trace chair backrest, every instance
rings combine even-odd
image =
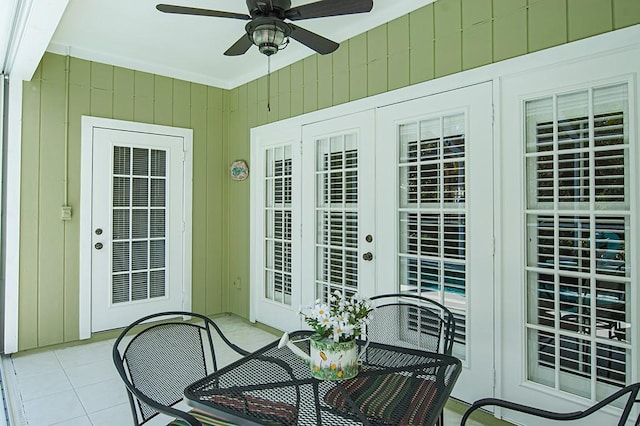
[[[371,300],[375,308],[366,327],[366,334],[368,339],[374,342],[406,347],[414,347],[433,352],[452,354],[455,332],[455,318],[451,311],[441,304],[431,299],[416,295],[396,293],[397,294],[385,294],[372,297]]]
[[[219,336],[223,342],[240,354],[246,355],[246,352],[229,341],[215,323],[205,316],[188,312],[173,311],[150,315],[139,319],[124,329],[114,343],[112,354],[114,363],[127,388],[135,423],[141,425],[161,412],[175,415],[174,410],[165,410],[183,399],[184,388],[218,368],[214,346],[214,335]],[[167,321],[156,322],[163,319]]]

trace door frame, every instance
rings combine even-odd
[[[91,320],[92,316],[92,278],[92,223],[93,175],[93,136],[95,128],[103,128],[124,131],[157,134],[179,137],[183,139],[184,164],[183,173],[183,227],[182,241],[183,245],[183,269],[182,273],[183,283],[183,299],[182,304],[183,310],[189,311],[191,307],[192,277],[192,222],[193,130],[190,129],[87,116],[81,116],[81,175],[80,210],[79,265],[79,339],[90,339],[92,332]]]

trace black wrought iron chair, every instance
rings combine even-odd
[[[369,341],[379,343],[397,346],[413,348],[451,355],[453,347],[456,327],[454,315],[447,307],[431,299],[417,295],[399,293],[378,295],[370,298],[376,310],[371,314],[370,322],[366,327],[366,336]],[[444,425],[443,412],[441,412],[437,424]]]
[[[618,422],[618,426],[624,426],[630,418],[632,409],[635,403],[640,405],[640,399],[638,399],[638,393],[640,389],[640,382],[626,386],[623,388],[601,401],[585,410],[572,412],[562,413],[549,411],[505,400],[493,398],[480,399],[470,406],[464,414],[461,421],[461,426],[464,426],[473,412],[482,407],[487,406],[498,406],[528,414],[534,416],[559,421],[568,421],[581,419],[587,417],[615,401],[626,396],[627,398],[626,402]],[[640,413],[636,418],[633,424],[637,426],[640,425]]]
[[[217,335],[221,341],[239,355],[248,355],[247,351],[237,346],[227,339],[218,326],[209,317],[189,312],[173,311],[149,315],[139,319],[124,329],[114,343],[112,354],[115,366],[127,389],[135,426],[142,425],[160,413],[176,418],[172,425],[198,426],[212,424],[221,425],[230,424],[196,410],[187,412],[173,407],[182,400],[185,387],[217,370],[218,364],[214,347],[214,336]]]
[[[411,294],[394,293],[396,294],[385,294],[372,297],[371,300],[376,310],[372,313],[370,322],[366,328],[367,338],[371,341],[398,346],[418,348],[424,350],[451,355],[453,347],[456,327],[454,315],[447,307],[429,298]]]

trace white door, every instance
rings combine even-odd
[[[298,312],[301,304],[300,287],[300,219],[299,208],[295,210],[295,205],[299,203],[301,183],[300,175],[301,157],[300,127],[275,128],[271,127],[252,136],[251,203],[252,207],[251,234],[251,278],[252,288],[251,319],[256,320],[282,330],[300,330],[301,324]]]
[[[317,299],[328,301],[329,294],[339,290],[349,296],[355,294],[373,296],[375,285],[376,244],[377,240],[375,225],[375,178],[374,171],[375,133],[374,110],[363,112],[303,126],[301,215],[302,219],[301,272],[301,296],[303,305],[310,305]]]
[[[101,128],[93,129],[92,219],[91,294],[92,332],[125,326],[141,316],[162,311],[183,309],[184,259],[185,251],[183,233],[185,219],[183,215],[184,191],[184,138],[176,136]]]
[[[455,397],[468,402],[493,395],[494,345],[493,299],[494,289],[493,264],[492,84],[485,83],[378,109],[377,118],[376,182],[378,230],[377,293],[404,292],[426,296],[446,305],[454,312],[457,324],[454,354],[462,359],[464,368],[453,393]]]
[[[303,126],[272,126],[255,132],[252,136],[252,161],[253,165],[252,196],[253,215],[252,226],[252,318],[281,330],[294,330],[303,327],[299,312],[301,306],[312,304],[316,298],[326,297],[329,292],[338,289],[351,294],[358,292],[371,296],[374,288],[375,238],[374,183],[374,133],[373,110]]]

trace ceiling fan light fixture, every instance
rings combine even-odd
[[[287,36],[283,28],[274,24],[262,24],[254,27],[252,34],[252,40],[255,45],[258,46],[260,53],[270,56],[276,53],[284,43]]]

